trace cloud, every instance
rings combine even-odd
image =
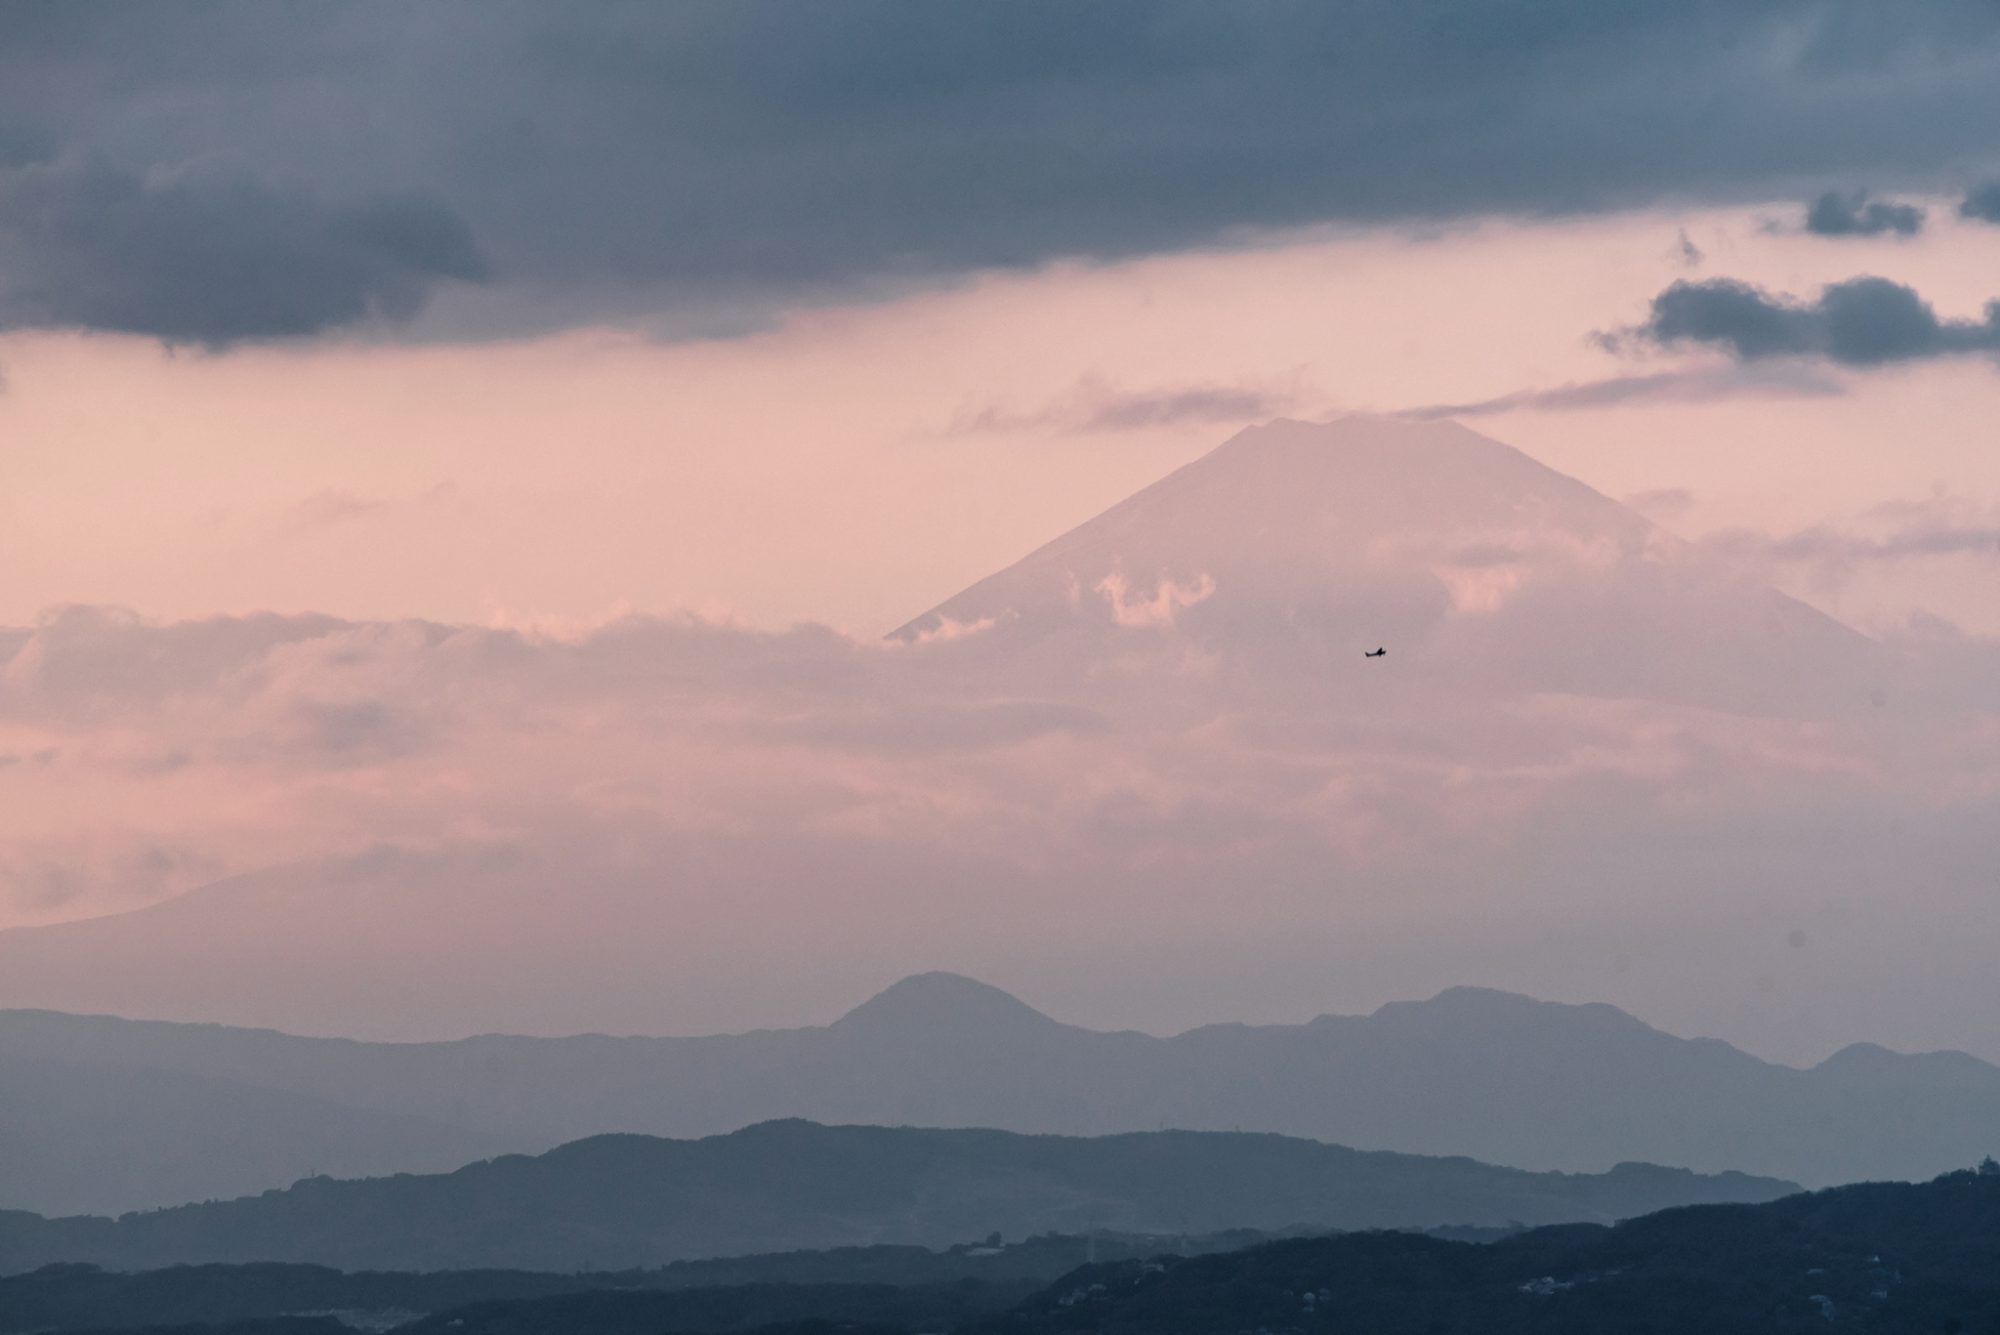
[[[2000,301],[1989,302],[1984,320],[1943,319],[1913,288],[1880,277],[1864,276],[1828,286],[1811,302],[1771,293],[1738,280],[1677,281],[1654,298],[1648,319],[1623,337],[1663,346],[1698,344],[1720,348],[1743,362],[1778,357],[1822,358],[1842,365],[1866,367],[1904,361],[2000,351]]]
[[[1195,383],[1124,391],[1094,377],[1086,377],[1060,395],[1039,406],[1024,408],[990,405],[961,410],[948,429],[951,435],[1029,432],[1084,433],[1117,432],[1189,425],[1244,424],[1279,416],[1295,409],[1307,397],[1294,376],[1290,385]]]
[[[2000,556],[2000,523],[1970,527],[1931,527],[1906,529],[1878,539],[1826,527],[1815,527],[1797,532],[1772,544],[1771,550],[1778,559],[1824,564],[1895,561],[1921,557],[1964,555]]]
[[[1768,366],[1709,368],[1612,377],[1542,389],[1524,390],[1480,400],[1428,405],[1405,410],[1400,415],[1422,420],[1483,416],[1515,411],[1563,411],[1611,408],[1629,403],[1698,402],[1747,397],[1827,397],[1845,392],[1841,382],[1805,366]]]
[[[1956,555],[2000,556],[2000,507],[1983,506],[1970,499],[1941,490],[1919,500],[1883,502],[1859,516],[1862,532],[1818,525],[1772,542],[1772,551],[1781,559],[1849,564]]]
[[[100,832],[71,844],[34,839],[15,841],[0,851],[0,911],[11,905],[35,914],[58,912],[75,907],[98,908],[105,904],[156,898],[218,875],[218,865],[202,854],[128,830]]]
[[[0,171],[0,329],[78,328],[149,335],[167,342],[222,347],[243,341],[298,337],[374,323],[407,322],[444,282],[483,282],[489,271],[463,220],[423,196],[383,197],[333,206],[304,191],[248,174],[181,170],[134,174],[95,160],[72,160]]]
[[[105,912],[245,874],[128,929],[145,936],[132,970],[0,971],[10,1004],[125,1005],[401,1035],[511,1027],[644,1030],[695,1023],[680,1008],[748,976],[793,980],[955,961],[1117,977],[1161,1005],[1160,963],[1234,952],[1233,978],[1290,970],[1302,994],[1399,938],[1468,971],[1556,921],[1568,935],[1538,960],[1551,987],[1635,912],[1692,952],[1746,911],[1790,922],[1837,891],[1876,960],[1883,931],[1988,891],[1999,777],[1991,648],[1946,636],[1897,658],[1888,715],[1848,682],[1873,648],[1858,636],[1813,637],[1810,660],[1764,656],[1810,626],[1761,600],[1709,602],[1703,570],[1659,571],[1646,543],[1609,541],[1529,504],[1494,529],[1450,525],[1435,556],[1470,577],[1451,587],[1370,563],[1362,576],[1379,601],[1331,605],[1323,568],[1243,600],[1239,567],[1081,590],[1077,616],[1059,626],[1001,618],[981,631],[914,644],[853,639],[816,626],[767,633],[693,618],[628,618],[563,636],[488,627],[270,616],[156,624],[122,612],[70,607],[0,638],[0,755],[61,757],[0,767],[0,922]],[[1718,663],[1769,690],[1725,708],[1673,695],[1694,662]],[[1917,889],[1896,902],[1849,887],[1863,846]],[[1387,671],[1355,652],[1392,612]],[[1922,513],[1955,523],[1981,522],[1937,502]],[[1922,519],[1900,511],[1876,517],[1887,533]]]
[[[1919,500],[1886,502],[1841,523],[1817,524],[1788,533],[1774,534],[1745,529],[1726,530],[1703,538],[1700,545],[1732,562],[1770,569],[1788,566],[1806,571],[1820,589],[1837,590],[1845,586],[1864,568],[1925,559],[1958,557],[2000,561],[2000,507],[1985,506],[1965,497],[1941,491]]]
[[[1656,488],[1630,494],[1622,497],[1622,503],[1656,521],[1669,522],[1686,514],[1695,504],[1695,494],[1687,488]]]
[[[360,495],[340,488],[324,488],[307,496],[289,508],[282,517],[279,527],[279,537],[297,537],[336,527],[372,516],[449,504],[457,498],[459,490],[455,482],[446,479],[414,494],[399,498]]]
[[[1139,593],[1122,574],[1114,572],[1100,580],[1093,591],[1102,596],[1111,613],[1114,624],[1126,628],[1171,628],[1181,610],[1200,604],[1213,596],[1217,586],[1213,577],[1205,573],[1186,585],[1164,575],[1156,581],[1150,593]]]
[[[966,754],[1001,748],[1055,734],[1091,734],[1104,730],[1106,720],[1093,709],[1053,701],[1001,700],[966,706],[924,704],[911,708],[873,708],[806,720],[775,720],[752,728],[760,737],[822,747],[864,748],[885,753]]]
[[[1927,213],[1922,207],[1902,202],[1870,199],[1865,191],[1826,191],[1807,207],[1802,229],[1809,234],[1826,237],[1914,236],[1923,229]]]
[[[1995,181],[1975,188],[1968,192],[1959,207],[1960,216],[1970,219],[2000,224],[2000,181]]]
[[[1215,6],[1180,0],[924,7],[851,0],[802,7],[771,0],[712,5],[441,3],[289,10],[224,0],[196,13],[105,6],[13,6],[0,23],[0,143],[5,198],[35,192],[53,201],[28,215],[15,205],[4,269],[10,324],[112,329],[215,345],[412,319],[412,338],[511,334],[608,321],[694,332],[748,328],[799,305],[947,281],[971,271],[1229,245],[1273,228],[1603,209],[1664,200],[1740,200],[1806,175],[1942,172],[1992,150],[1986,129],[2000,114],[2000,11],[1952,0],[1868,7],[1841,0],[1456,0]],[[112,231],[36,225],[46,211]]]
[[[384,499],[359,496],[340,489],[327,488],[314,493],[292,508],[288,516],[291,528],[303,530],[325,528],[381,511],[392,503]]]

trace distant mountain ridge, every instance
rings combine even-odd
[[[47,1117],[0,1122],[15,1161],[69,1165],[60,1173],[0,1180],[0,1207],[89,1214],[177,1203],[159,1183],[191,1200],[283,1185],[310,1168],[366,1173],[431,1169],[504,1150],[532,1152],[605,1131],[705,1137],[777,1118],[1089,1135],[1156,1129],[1255,1130],[1412,1154],[1457,1154],[1523,1168],[1598,1172],[1624,1160],[1663,1163],[1709,1172],[1735,1169],[1813,1184],[1872,1178],[1922,1178],[1991,1153],[2000,1137],[2000,1070],[1963,1054],[1901,1055],[1859,1044],[1806,1071],[1769,1064],[1719,1041],[1674,1038],[1608,1005],[1567,1006],[1473,988],[1298,1025],[1207,1025],[1170,1038],[1086,1030],[1051,1019],[1000,990],[951,974],[907,978],[828,1026],[700,1038],[480,1037],[441,1043],[393,1044],[295,1037],[270,1031],[22,1011],[0,1012],[0,1109],[37,1087],[16,1063],[53,1062],[140,1089],[167,1072],[214,1083],[238,1102],[243,1085],[311,1104],[325,1115],[242,1128],[244,1150],[233,1157],[183,1152],[167,1175],[134,1173],[128,1166],[175,1143],[198,1144],[206,1126],[241,1123],[188,1106],[135,1103],[128,1127]],[[261,1182],[245,1180],[260,1134],[283,1143]]]
[[[886,1243],[942,1246],[995,1232],[1017,1237],[1046,1232],[1204,1233],[1301,1225],[1342,1229],[1449,1224],[1488,1226],[1612,1220],[1693,1202],[1770,1200],[1797,1189],[1786,1181],[1626,1164],[1602,1175],[1539,1174],[1448,1158],[1365,1152],[1273,1135],[1219,1132],[1145,1132],[1098,1138],[1027,1136],[999,1131],[833,1126],[788,1119],[692,1142],[626,1135],[590,1137],[535,1157],[505,1156],[443,1174],[339,1181],[317,1177],[265,1195],[102,1219],[0,1215],[0,1271],[19,1271],[55,1261],[86,1261],[124,1269],[202,1262],[293,1261],[365,1269],[636,1267],[689,1258]]]

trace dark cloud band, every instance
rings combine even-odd
[[[94,162],[31,166],[0,175],[0,328],[73,327],[151,335],[167,341],[221,346],[244,340],[304,335],[374,319],[408,319],[442,282],[481,282],[488,268],[462,219],[420,195],[327,206],[304,191],[279,189],[253,176],[179,173],[151,180]]]
[[[1186,0],[977,0],[929,7],[870,0],[693,0],[669,4],[438,0],[430,5],[230,3],[88,6],[23,2],[0,12],[0,326],[109,328],[219,344],[415,318],[417,337],[510,334],[611,319],[682,331],[741,328],[794,305],[1065,257],[1112,258],[1229,241],[1245,229],[1602,208],[1662,198],[1742,199],[1802,178],[1935,172],[1992,153],[1987,127],[2000,118],[2000,9],[1972,0],[1439,0],[1265,0],[1228,7]],[[13,200],[37,188],[54,198],[32,209]]]

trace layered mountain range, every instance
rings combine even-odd
[[[778,1118],[1089,1136],[1161,1128],[1273,1132],[1370,1150],[1462,1155],[1523,1169],[1602,1172],[1625,1160],[1752,1173],[1807,1183],[1928,1176],[1988,1154],[2000,1123],[2000,1070],[1957,1052],[1907,1056],[1859,1044],[1806,1071],[1764,1062],[1720,1041],[1674,1038],[1606,1005],[1564,1006],[1476,988],[1297,1025],[1214,1025],[1165,1038],[1063,1025],[997,989],[951,974],[907,978],[828,1026],[698,1038],[484,1036],[446,1043],[387,1044],[297,1037],[274,1032],[21,1011],[0,1013],[1,1206],[58,1214],[117,1211],[256,1192],[317,1171],[342,1175],[437,1170],[502,1151],[532,1152],[605,1131],[703,1137]]]
[[[1102,1138],[1023,1136],[995,1131],[826,1126],[788,1120],[692,1142],[623,1135],[591,1138],[534,1157],[508,1156],[444,1174],[341,1181],[319,1177],[255,1197],[98,1219],[56,1219],[0,1213],[0,1272],[79,1260],[125,1269],[203,1262],[291,1261],[366,1270],[635,1268],[692,1258],[883,1244],[946,1246],[972,1238],[1094,1230],[1157,1235],[1237,1229],[1493,1226],[1615,1220],[1685,1203],[1767,1201],[1796,1190],[1793,1184],[1731,1173],[1712,1177],[1632,1163],[1600,1175],[1538,1174],[1451,1159],[1360,1152],[1309,1141],[1243,1133],[1149,1132]]]

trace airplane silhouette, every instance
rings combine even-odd
[[[1386,656],[1386,648],[1379,647],[1373,651],[1364,651],[1364,657],[1370,658],[1374,658]]]

